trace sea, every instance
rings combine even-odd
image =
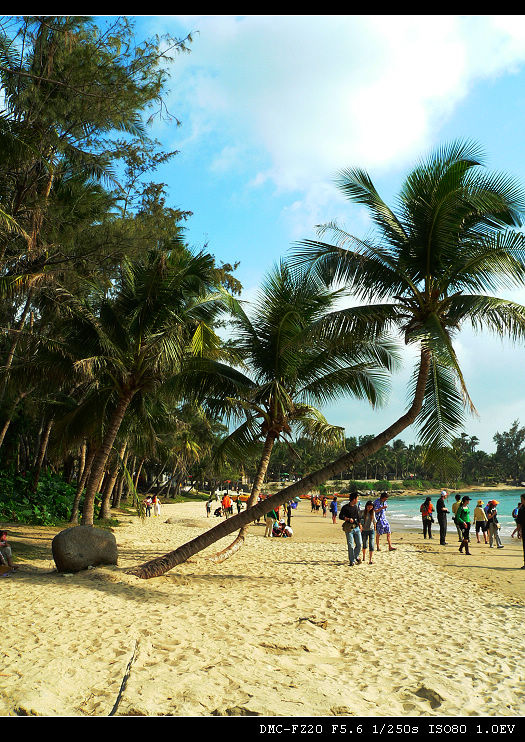
[[[499,522],[501,526],[500,533],[501,538],[510,540],[511,535],[516,525],[511,513],[520,502],[521,490],[506,491],[486,490],[482,492],[455,492],[448,497],[446,501],[450,512],[448,526],[453,528],[451,509],[452,505],[455,501],[455,494],[467,494],[471,499],[469,506],[471,521],[474,522],[473,513],[479,499],[483,500],[485,506],[492,499],[498,501],[497,509]],[[388,499],[387,517],[391,525],[392,531],[413,530],[422,527],[422,520],[419,506],[425,501],[425,496],[419,495],[398,496],[390,495]],[[430,498],[435,510],[439,494]],[[438,530],[437,516],[434,513],[435,523],[432,530]],[[362,508],[367,498],[364,496],[360,498],[360,505]]]

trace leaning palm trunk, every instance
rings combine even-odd
[[[409,410],[394,423],[373,439],[295,483],[233,517],[226,520],[198,537],[167,554],[131,569],[128,573],[144,579],[160,576],[174,567],[184,562],[192,556],[238,529],[247,525],[274,508],[282,505],[286,502],[306,493],[342,471],[371,456],[399,434],[415,421],[422,408],[425,394],[425,387],[431,363],[431,352],[427,349],[422,349],[417,381],[413,401]]]
[[[275,442],[275,437],[271,435],[267,435],[264,445],[263,452],[252,488],[250,495],[247,501],[246,509],[250,508],[256,503],[268,468],[272,450]],[[240,530],[239,533],[233,542],[227,547],[212,557],[211,560],[218,563],[224,561],[229,558],[241,548],[244,543],[249,524],[245,524]]]
[[[133,392],[128,392],[120,398],[108,426],[107,431],[102,444],[95,457],[90,475],[87,484],[81,523],[81,525],[93,526],[94,508],[95,496],[116,437],[125,414],[133,396]]]

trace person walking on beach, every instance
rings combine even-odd
[[[327,500],[326,496],[323,496],[321,501],[322,513],[324,518],[326,517],[327,511]]]
[[[206,502],[206,509],[207,519],[210,516],[212,507],[212,498],[210,497]]]
[[[456,511],[456,520],[462,530],[462,541],[459,550],[462,554],[464,548],[466,554],[470,555],[471,553],[469,549],[469,536],[471,524],[470,519],[469,505],[470,499],[468,496],[464,496],[461,500],[460,504]]]
[[[520,531],[517,518],[519,510],[522,506],[520,501],[517,506],[512,512],[512,516],[515,522],[516,527],[515,528],[511,535],[511,538],[515,538],[514,537],[516,533],[519,540],[520,536]]]
[[[474,517],[476,537],[477,542],[480,543],[480,539],[479,532],[481,530],[483,534],[484,539],[484,543],[487,544],[488,542],[487,532],[488,528],[488,523],[487,516],[483,507],[484,503],[481,499],[477,501],[477,505],[474,511]]]
[[[154,516],[160,516],[161,512],[161,505],[160,500],[157,495],[153,495],[152,501],[154,512]]]
[[[433,520],[432,511],[433,513],[433,506],[431,502],[431,498],[427,497],[424,502],[420,507],[420,511],[422,515],[423,527],[423,533],[425,540],[427,537],[428,532],[428,538],[432,539],[431,527]]]
[[[360,515],[358,504],[358,493],[350,493],[349,502],[342,507],[339,518],[344,521],[342,528],[346,536],[350,566],[361,563],[360,555],[362,547]]]
[[[460,505],[461,495],[457,494],[455,496],[455,502],[452,506],[453,522],[455,523],[458,534],[458,540],[462,542],[463,536],[462,530],[457,521],[457,516],[456,518],[457,511]]]
[[[386,516],[386,511],[388,506],[386,501],[389,496],[387,492],[383,492],[373,503],[376,520],[376,547],[377,551],[380,551],[380,536],[386,534],[389,550],[390,551],[396,550],[396,548],[392,546],[391,539],[391,531],[389,523]]]
[[[493,548],[493,541],[495,541],[498,548],[504,548],[499,533],[500,526],[498,520],[496,507],[500,502],[495,500],[490,500],[485,510],[488,522],[489,540],[489,544],[490,548]]]
[[[521,505],[517,512],[517,516],[516,520],[519,531],[519,536],[521,536],[523,551],[523,557],[524,563],[521,569],[525,569],[525,493],[520,496],[521,501]]]
[[[152,502],[152,498],[148,495],[143,503],[145,507],[145,513],[147,517],[151,517]]]
[[[444,490],[442,490],[441,495],[436,504],[436,508],[438,521],[440,532],[440,545],[447,545],[446,541],[447,527],[447,515],[449,511],[446,506],[446,502],[445,501],[449,494]]]
[[[222,505],[223,513],[227,519],[231,513],[232,501],[227,492],[222,499]]]
[[[363,562],[366,562],[366,550],[369,549],[369,564],[373,564],[374,540],[376,524],[376,520],[374,510],[374,504],[372,500],[366,502],[362,517],[362,531],[361,531],[363,555]]]
[[[335,494],[330,504],[330,510],[332,517],[332,524],[336,524],[337,520],[338,508],[337,496]]]

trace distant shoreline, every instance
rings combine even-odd
[[[442,490],[445,489],[449,495],[474,492],[500,491],[517,492],[521,492],[525,493],[525,487],[509,485],[486,486],[476,485],[472,485],[457,489],[445,487],[441,488],[423,489],[418,490],[412,489],[406,489],[392,490],[388,491],[389,497],[405,497],[422,495],[427,496],[439,496]],[[347,497],[347,493],[332,493],[326,496],[330,499],[335,494],[342,498]],[[262,494],[269,497],[277,492],[272,490],[263,490]],[[301,499],[309,499],[312,493],[301,495]],[[363,490],[359,490],[361,497],[367,496],[368,492]],[[341,487],[347,486],[344,482],[340,482]],[[382,490],[373,490],[377,494]],[[331,483],[330,487],[338,486]],[[246,500],[248,495],[242,495]]]

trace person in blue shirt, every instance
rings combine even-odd
[[[335,524],[337,521],[338,507],[337,497],[335,494],[330,504],[330,510],[332,517],[332,522]]]

